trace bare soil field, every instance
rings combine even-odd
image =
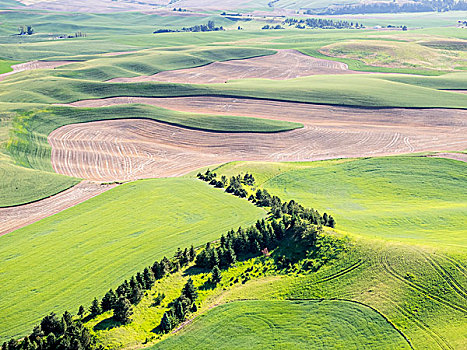
[[[349,70],[346,64],[339,62],[315,58],[301,53],[295,50],[278,50],[278,53],[272,55],[239,60],[233,60],[222,62],[216,62],[200,67],[161,72],[150,76],[141,76],[130,78],[115,78],[108,81],[111,82],[142,82],[155,81],[179,83],[208,84],[209,83],[223,83],[229,80],[252,78],[261,78],[281,80],[320,74],[339,74],[362,73]]]
[[[1,74],[0,75],[0,82],[6,77],[13,74],[24,71],[28,70],[43,69],[53,69],[57,67],[77,62],[78,61],[39,61],[35,60],[37,61],[32,61],[11,66],[13,71]]]
[[[48,217],[87,200],[116,186],[117,185],[106,185],[88,181],[83,181],[75,186],[58,194],[42,200],[28,204],[14,207],[0,208],[0,236],[11,232],[15,230],[33,223],[42,219]]]
[[[347,157],[378,156],[413,152],[447,150],[462,150],[467,147],[465,118],[467,112],[459,110],[430,109],[426,110],[408,109],[365,109],[271,101],[208,97],[192,97],[188,98],[116,98],[97,101],[83,101],[72,104],[82,106],[98,106],[123,103],[146,103],[172,109],[202,113],[251,116],[300,122],[305,128],[274,134],[232,133],[219,133],[191,130],[152,121],[135,119],[103,121],[65,126],[56,130],[49,135],[49,142],[52,147],[52,164],[58,173],[92,180],[107,181],[121,181],[152,177],[178,176],[204,166],[237,160],[286,161],[305,161]]]

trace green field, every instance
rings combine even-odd
[[[62,312],[66,309],[75,312],[80,304],[88,305],[95,296],[101,296],[110,288],[114,288],[126,278],[166,255],[171,255],[179,247],[195,246],[217,238],[223,232],[236,226],[250,224],[266,213],[243,200],[225,194],[195,179],[158,179],[140,181],[120,186],[86,202],[29,226],[0,237],[0,275],[3,282],[0,286],[0,311],[2,318],[9,321],[0,323],[1,341],[13,336],[19,336],[31,330],[40,318],[52,311]]]
[[[411,349],[405,339],[383,317],[373,310],[355,303],[333,300],[335,301],[304,301],[300,302],[280,301],[254,301],[234,302],[217,307],[201,316],[177,335],[150,349],[234,349],[327,349],[331,348],[354,349]]]
[[[0,59],[0,74],[5,73],[12,71],[12,70],[11,66],[15,64],[19,63],[19,62],[7,60],[4,60]]]
[[[331,212],[336,218],[339,230],[369,237],[423,244],[465,247],[467,243],[464,233],[467,216],[466,164],[455,160],[423,157],[386,157],[377,158],[305,163],[272,163],[268,165],[257,166],[253,163],[232,163],[220,167],[217,172],[226,174],[242,171],[250,171],[264,181],[262,186],[283,199],[293,199],[305,205],[314,207],[321,211]]]
[[[36,170],[14,165],[4,161],[0,163],[0,207],[4,207],[18,205],[38,200],[53,195],[77,184],[80,180],[57,174]]]

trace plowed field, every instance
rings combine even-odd
[[[52,162],[55,170],[61,174],[99,181],[124,180],[153,177],[177,176],[203,166],[236,160],[299,161],[349,157],[390,155],[410,152],[465,149],[467,145],[465,138],[465,111],[436,109],[421,110],[413,109],[364,109],[257,100],[205,97],[161,99],[117,98],[98,101],[82,101],[73,105],[92,106],[134,102],[153,104],[179,110],[209,113],[252,116],[301,122],[305,128],[273,134],[235,133],[216,133],[191,130],[147,120],[126,120],[104,121],[64,126],[51,133],[49,139],[52,149]]]
[[[22,71],[40,69],[53,69],[57,67],[69,64],[74,63],[74,61],[32,61],[28,62],[19,64],[11,66],[13,71],[1,74],[0,75],[0,81],[4,80],[4,78],[8,76]]]
[[[15,207],[0,208],[0,236],[3,235],[57,213],[61,211],[76,205],[103,192],[115,187],[115,185],[103,185],[85,181],[63,192],[45,199],[32,203]]]
[[[229,80],[252,78],[261,78],[281,80],[320,74],[341,74],[358,73],[349,70],[346,64],[339,62],[315,58],[301,53],[295,50],[278,50],[277,54],[266,56],[240,60],[233,60],[222,62],[215,62],[201,67],[169,71],[165,71],[149,76],[141,76],[130,78],[116,78],[108,81],[111,82],[138,82],[157,81],[179,83],[205,84],[210,83],[223,83]]]

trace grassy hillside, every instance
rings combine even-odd
[[[370,308],[351,302],[334,300],[330,301],[304,301],[300,302],[280,301],[239,301],[216,307],[200,317],[178,334],[149,349],[242,349],[246,348],[255,349],[275,349],[279,348],[298,349],[324,349],[335,348],[358,349],[411,349],[404,338],[379,314]]]
[[[193,179],[159,179],[140,181],[120,186],[86,202],[22,229],[0,237],[0,273],[3,282],[0,286],[0,317],[9,321],[0,323],[1,341],[9,337],[23,335],[46,314],[52,311],[76,310],[80,304],[88,305],[95,296],[101,296],[110,288],[115,288],[121,281],[166,255],[171,255],[179,247],[195,246],[220,237],[220,233],[239,225],[247,225],[264,216],[265,212],[243,200],[223,193]]]
[[[12,71],[12,70],[11,66],[15,64],[19,63],[19,62],[8,60],[4,60],[0,59],[0,74]]]
[[[191,85],[187,84],[153,83],[108,83],[64,78],[40,76],[41,72],[28,73],[31,80],[25,81],[18,76],[2,83],[4,90],[0,95],[1,101],[16,103],[66,103],[84,99],[88,99],[121,96],[166,97],[208,95],[219,96],[246,97],[338,105],[377,107],[426,107],[467,108],[467,97],[455,93],[435,90],[434,88],[457,89],[467,88],[465,81],[461,82],[456,78],[450,87],[444,80],[437,81],[430,77],[418,77],[416,84],[410,85],[411,76],[367,75],[320,75],[283,81],[263,79],[249,79],[232,81],[224,84]],[[424,81],[434,85],[430,88],[422,87]],[[407,83],[388,81],[407,78]],[[20,96],[17,91],[25,91]]]
[[[260,167],[246,163],[232,163],[217,169],[217,173],[227,173],[243,171],[250,171],[263,181],[262,186],[283,199],[293,199],[307,206],[312,206],[321,211],[329,211],[335,216],[340,230],[365,236],[408,242],[462,247],[467,243],[464,235],[467,206],[466,175],[465,177],[466,163],[447,159],[420,157],[387,157],[379,158],[303,163],[292,163],[264,165]]]
[[[77,184],[80,180],[53,173],[30,169],[14,165],[6,161],[0,161],[0,207],[4,207],[18,205],[38,200],[53,195]]]

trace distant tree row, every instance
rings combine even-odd
[[[467,10],[467,2],[464,0],[423,0],[419,1],[410,1],[402,3],[394,2],[374,2],[354,4],[336,5],[330,6],[323,10],[314,10],[310,9],[305,12],[307,14],[332,15],[349,14],[383,13],[414,12],[441,12],[454,10],[455,11],[463,11]]]
[[[170,29],[160,29],[153,32],[155,34],[161,33],[178,32],[202,32],[219,31],[223,31],[224,29],[222,26],[218,27],[215,26],[215,22],[209,20],[207,24],[197,25],[190,27],[182,27],[184,28],[178,30]]]
[[[19,32],[19,35],[31,35],[35,33],[35,32],[32,26],[28,25],[26,26],[21,26],[18,28]]]
[[[301,29],[310,28],[333,29],[348,29],[353,28],[360,29],[365,27],[357,22],[355,23],[343,20],[334,20],[317,18],[299,19],[292,18],[288,18],[284,20],[284,24],[288,24],[290,26],[294,25],[297,28]]]
[[[272,25],[265,25],[260,29],[265,30],[270,30],[268,29],[275,30],[285,29],[279,24],[274,26]]]

